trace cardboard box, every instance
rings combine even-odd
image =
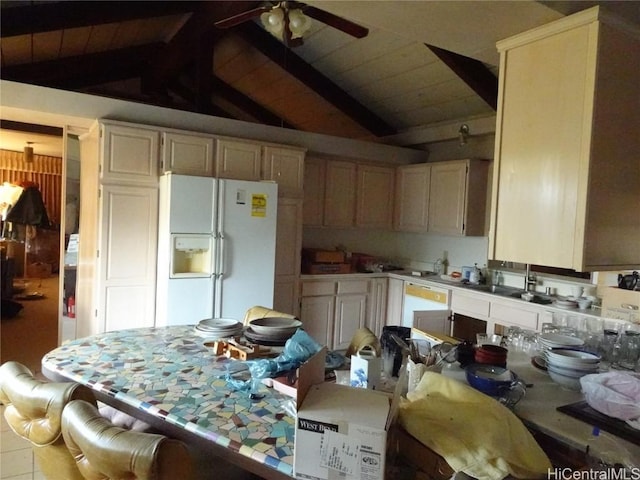
[[[312,385],[318,384],[324,382],[325,378],[325,369],[327,348],[323,347],[321,350],[304,363],[291,375],[287,374],[279,377],[263,379],[262,383],[295,399],[298,407],[307,392]]]
[[[386,462],[387,432],[390,426],[394,411],[391,398],[382,392],[328,383],[311,386],[298,410],[295,431],[294,466],[294,478],[309,480],[383,480]]]
[[[344,274],[351,273],[351,264],[347,263],[303,263],[302,268],[302,273],[307,274]]]
[[[343,251],[334,250],[336,251],[310,248],[306,248],[302,250],[302,257],[305,262],[312,263],[345,263],[345,255]]]

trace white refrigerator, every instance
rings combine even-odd
[[[217,179],[168,173],[160,178],[160,193],[156,314],[156,326],[195,324],[206,318],[232,318],[242,321],[248,308],[258,305],[272,308],[274,290],[277,201],[277,187],[276,183]]]

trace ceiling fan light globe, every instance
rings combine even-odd
[[[289,11],[288,15],[289,19],[289,27],[292,33],[292,38],[300,38],[310,29],[311,23],[309,17],[305,16],[300,9],[294,9]]]

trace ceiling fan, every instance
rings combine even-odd
[[[278,2],[266,2],[260,6],[216,22],[215,27],[223,29],[230,28],[258,17],[267,31],[284,42],[289,47],[300,46],[303,42],[302,37],[310,26],[310,17],[357,38],[362,38],[368,35],[368,29],[324,10],[295,1],[282,1]]]

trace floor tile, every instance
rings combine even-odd
[[[0,432],[0,448],[2,452],[6,452],[11,451],[22,449],[31,449],[32,447],[31,443],[16,434],[10,430]]]
[[[0,459],[1,471],[0,478],[4,479],[19,475],[30,474],[33,470],[33,457],[31,448],[5,452],[0,453]]]

